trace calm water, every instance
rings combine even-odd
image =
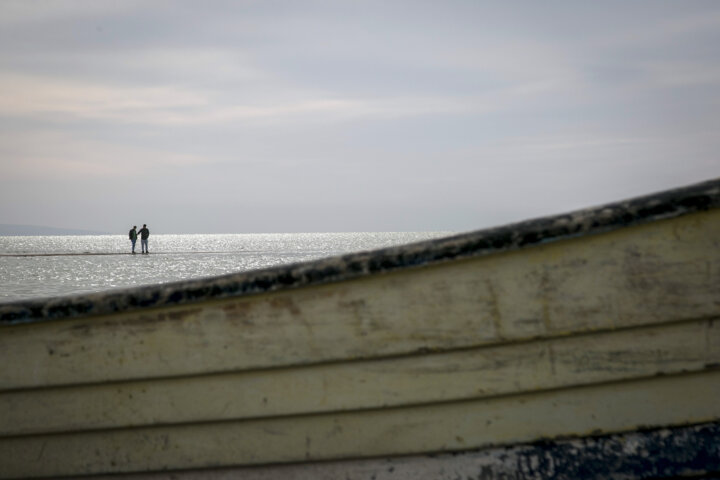
[[[55,296],[166,282],[218,275],[319,258],[345,253],[402,244],[447,235],[447,232],[425,233],[345,233],[277,234],[197,235],[152,235],[149,244],[150,255],[130,255],[130,243],[125,236],[116,235],[84,236],[0,236],[0,303],[30,298]],[[139,239],[135,251],[140,252]]]

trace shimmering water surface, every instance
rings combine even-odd
[[[278,234],[192,235],[152,235],[149,244],[150,255],[130,255],[130,242],[121,235],[78,236],[0,236],[0,302],[82,293],[219,275],[320,258],[340,254],[408,243],[448,235],[448,232],[424,232],[420,233],[334,233]],[[139,239],[135,251],[140,252]]]

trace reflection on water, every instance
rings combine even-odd
[[[150,255],[130,255],[130,241],[120,236],[56,236],[0,237],[0,302],[36,297],[45,297],[98,291],[113,288],[161,283],[244,271],[282,264],[310,260],[339,254],[407,243],[447,235],[447,232],[399,233],[382,233],[259,234],[219,235],[152,235],[149,244]]]

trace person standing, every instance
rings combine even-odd
[[[132,246],[132,254],[135,254],[135,249],[137,237],[137,226],[133,226],[131,230],[129,232],[129,238],[131,242]]]
[[[141,237],[141,249],[143,254],[147,254],[149,253],[148,246],[148,240],[150,232],[149,231],[146,224],[143,224],[143,228],[139,231],[139,233]]]

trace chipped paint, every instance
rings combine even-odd
[[[653,428],[678,440],[660,454],[647,455],[645,432],[630,435],[622,444],[602,443],[601,449],[613,449],[621,461],[641,455],[650,473],[670,456],[690,458],[693,448],[680,443],[684,435],[706,436],[682,425],[706,422],[712,431],[720,420],[720,265],[720,181],[590,210],[407,246],[216,278],[111,293],[0,305],[0,445],[0,478],[50,477],[111,473],[178,471],[190,469],[256,466],[253,472],[275,472],[284,463],[295,478],[313,478],[314,465],[348,465],[343,459],[358,459],[357,477],[348,466],[347,478],[401,478],[404,460],[415,454],[426,467],[441,455],[455,469],[484,452],[498,452],[503,462],[464,472],[467,478],[569,478],[587,467],[606,473],[592,440],[604,434]],[[695,469],[662,475],[711,473],[714,463],[685,463]],[[367,470],[380,457],[388,469]],[[571,461],[585,454],[584,467]]]
[[[191,304],[197,302],[320,284],[448,261],[487,255],[555,242],[579,236],[586,236],[712,209],[720,208],[720,180],[713,180],[691,186],[603,206],[551,217],[543,218],[409,245],[347,255],[315,261],[211,278],[164,284],[148,288],[138,288],[102,293],[0,304],[0,325],[130,311],[143,308]]]

